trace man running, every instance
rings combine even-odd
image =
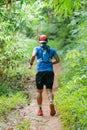
[[[42,104],[42,94],[44,86],[45,84],[47,92],[49,101],[50,111],[50,115],[53,116],[56,114],[56,113],[53,101],[53,95],[52,91],[54,79],[54,74],[53,65],[59,63],[60,60],[55,49],[52,48],[47,45],[48,39],[46,35],[41,35],[39,38],[39,40],[40,46],[34,48],[32,56],[30,60],[29,69],[31,69],[36,56],[37,60],[37,66],[36,81],[37,93],[38,91],[37,99],[37,103],[39,108],[37,114],[38,116],[42,116],[43,115]],[[51,60],[54,58],[54,61]]]

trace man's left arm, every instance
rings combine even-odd
[[[60,61],[59,57],[58,56],[57,54],[56,56],[54,56],[55,61],[51,62],[54,64],[52,65],[59,63]]]

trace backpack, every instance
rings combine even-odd
[[[42,47],[41,45],[42,51],[42,61],[45,62],[49,62],[50,60],[50,47],[47,45],[43,45]]]

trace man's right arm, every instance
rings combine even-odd
[[[29,65],[29,69],[31,69],[36,56],[36,51],[33,51],[32,57],[31,57]]]

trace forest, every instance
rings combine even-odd
[[[38,38],[40,34],[46,34],[49,39],[49,45],[56,49],[61,60],[62,72],[58,76],[59,86],[54,100],[55,100],[56,109],[58,110],[60,118],[64,126],[64,130],[87,130],[87,1],[85,0],[54,0],[23,0],[0,0],[0,122],[6,120],[6,116],[10,113],[20,104],[28,104],[30,99],[23,90],[26,83],[26,79],[35,75],[35,67],[31,72],[28,68],[30,58],[34,47],[37,46]],[[28,130],[27,128],[23,130]]]

